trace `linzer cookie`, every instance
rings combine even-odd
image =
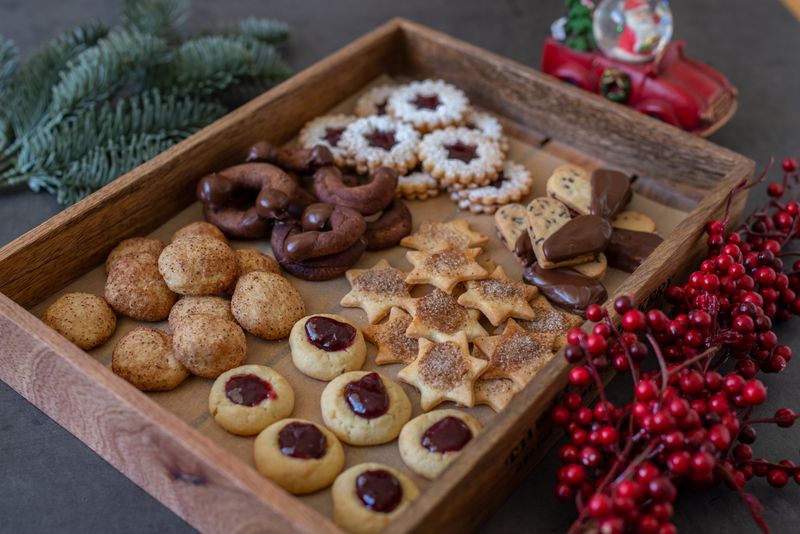
[[[477,131],[461,127],[434,131],[424,136],[419,145],[419,157],[424,169],[437,179],[442,187],[449,186],[464,188],[474,188],[490,184],[495,181],[503,166],[504,155],[498,143]]]
[[[606,219],[610,219],[620,212],[630,200],[632,195],[630,184],[630,177],[621,172],[607,169],[597,169],[592,172],[590,183],[591,199],[589,213]]]
[[[458,303],[465,307],[480,310],[488,319],[496,327],[511,317],[525,319],[533,319],[534,313],[528,302],[537,292],[534,287],[511,279],[507,276],[502,267],[498,266],[487,279],[465,282],[466,291],[458,297]]]
[[[480,314],[477,310],[464,308],[453,296],[435,288],[431,293],[409,302],[408,308],[413,318],[406,331],[407,335],[413,338],[426,338],[435,341],[447,341],[462,332],[466,335],[469,342],[480,336],[488,335],[486,331],[479,322]]]
[[[556,343],[555,349],[560,349],[565,342],[564,337],[567,331],[571,328],[582,324],[583,320],[580,316],[555,309],[544,295],[539,295],[529,304],[534,312],[534,318],[531,320],[518,320],[517,324],[527,331],[555,335]]]
[[[400,245],[404,247],[423,251],[434,252],[445,248],[452,247],[463,249],[482,246],[488,243],[488,238],[482,234],[471,230],[467,221],[463,219],[457,219],[447,222],[443,222],[426,220],[421,223],[418,230],[400,241]]]
[[[339,143],[342,135],[347,127],[356,120],[356,117],[351,115],[338,114],[318,117],[308,122],[303,128],[299,134],[298,138],[299,144],[302,148],[310,149],[318,145],[322,145],[328,148],[333,156],[335,165],[342,167],[348,164],[347,153]]]
[[[341,306],[362,308],[366,313],[370,323],[375,323],[381,320],[390,310],[394,306],[403,307],[411,297],[409,284],[405,281],[406,273],[391,266],[386,259],[382,259],[369,269],[354,269],[347,271],[345,275],[352,288],[340,301]]]
[[[591,231],[596,221],[592,220],[591,225],[584,226],[579,222],[576,228],[588,234],[587,238],[581,240],[581,248],[586,249],[578,254],[570,235],[565,232],[557,236],[561,229],[573,224],[569,211],[565,205],[557,200],[545,197],[539,197],[531,201],[527,207],[528,231],[533,250],[540,266],[546,269],[583,263],[593,259],[595,254],[605,248],[606,240],[600,244]],[[554,235],[556,240],[549,242],[548,250],[552,256],[548,256],[544,249],[545,245]],[[565,255],[568,250],[570,255]]]
[[[362,173],[385,166],[394,169],[400,175],[405,174],[417,165],[417,149],[419,142],[419,133],[410,125],[385,116],[371,116],[356,120],[348,126],[342,135],[339,143],[358,172]]]
[[[396,191],[398,196],[410,200],[425,200],[437,196],[439,192],[438,182],[427,172],[413,172],[407,175],[399,177]]]
[[[608,259],[609,265],[627,272],[633,272],[661,243],[664,240],[655,233],[641,232],[619,228],[614,230],[606,252]]]
[[[582,313],[591,304],[604,302],[608,296],[605,287],[598,281],[583,275],[571,269],[542,269],[538,264],[534,264],[523,273],[523,279],[527,283],[537,286],[542,294],[552,303],[572,313]]]
[[[390,312],[389,319],[382,323],[368,326],[362,330],[366,338],[378,348],[375,361],[379,365],[398,363],[408,364],[416,357],[418,350],[418,340],[406,334],[413,318],[403,310],[397,307],[393,307]]]
[[[402,121],[410,123],[420,131],[425,132],[462,123],[467,112],[469,104],[464,92],[452,85],[440,80],[425,80],[412,82],[395,90],[389,97],[386,110],[388,114]]]
[[[488,364],[482,378],[486,379],[495,378],[506,378],[512,380],[518,387],[524,387],[535,375],[554,355],[553,346],[555,340],[553,335],[544,333],[534,333],[525,330],[510,318],[503,332],[499,335],[477,338],[474,343],[488,358]]]
[[[355,107],[355,113],[360,117],[364,117],[372,115],[385,115],[388,98],[400,86],[396,85],[380,85],[367,90],[357,101]]]
[[[645,214],[633,211],[623,211],[614,216],[611,222],[612,227],[616,229],[622,229],[635,231],[652,233],[656,231],[656,225],[654,221]]]
[[[484,278],[489,273],[474,260],[482,250],[478,248],[462,249],[449,247],[436,252],[416,251],[410,251],[406,253],[407,260],[415,267],[406,277],[406,284],[430,284],[446,292],[450,293],[457,284],[464,281]]]
[[[560,201],[574,211],[583,214],[588,214],[590,209],[591,197],[590,175],[582,168],[571,164],[565,164],[556,168],[548,179],[546,186],[547,195]]]
[[[527,169],[523,166],[514,162],[506,161],[502,170],[495,181],[486,186],[473,189],[468,189],[452,192],[450,197],[458,202],[460,208],[480,213],[486,212],[486,208],[496,207],[519,201],[530,193],[533,185],[533,180]]]
[[[465,116],[464,123],[464,127],[479,131],[485,136],[498,142],[503,152],[507,152],[509,147],[508,141],[503,132],[502,126],[497,118],[488,113],[470,108]]]
[[[440,403],[449,400],[471,408],[474,404],[474,382],[487,369],[488,362],[469,356],[467,338],[462,332],[453,339],[439,344],[425,339],[420,340],[418,357],[408,366],[398,372],[398,379],[414,386],[420,391],[422,410],[428,411]]]

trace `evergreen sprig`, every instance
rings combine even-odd
[[[226,25],[219,35],[205,34],[182,42],[179,28],[189,14],[188,0],[122,0],[122,25],[111,30],[100,23],[90,23],[55,38],[21,64],[15,43],[0,36],[0,188],[26,183],[32,190],[51,192],[60,203],[73,203],[195,132],[225,113],[230,94],[238,95],[266,87],[289,76],[291,72],[273,45],[288,38],[288,26],[279,20],[250,18]]]

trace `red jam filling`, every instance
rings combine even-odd
[[[376,114],[379,115],[386,115],[386,109],[388,101],[384,100],[376,105]]]
[[[355,338],[356,334],[355,328],[348,324],[327,317],[315,316],[307,320],[305,326],[306,337],[310,343],[316,347],[329,352],[334,352],[343,350],[351,346]]]
[[[394,130],[384,131],[376,129],[364,136],[370,146],[381,148],[388,151],[397,144]]]
[[[348,383],[344,390],[344,396],[347,403],[353,413],[365,418],[370,419],[381,416],[387,412],[389,407],[389,398],[383,383],[379,375],[373,372],[366,375],[359,380]]]
[[[336,147],[344,131],[344,128],[339,128],[327,127],[325,131],[326,131],[324,138],[331,146]]]
[[[254,374],[236,375],[229,379],[225,385],[225,393],[227,398],[233,403],[246,406],[254,406],[266,399],[274,400],[278,397],[268,381],[266,381]]]
[[[327,441],[323,433],[314,425],[306,423],[296,422],[292,422],[283,427],[278,434],[278,443],[282,454],[290,457],[302,459],[320,459],[325,455],[327,448]]]
[[[421,445],[432,453],[442,453],[459,451],[473,438],[472,433],[468,426],[459,418],[451,416],[447,416],[430,426],[423,434],[421,440]]]
[[[403,494],[402,486],[399,481],[390,471],[382,470],[375,470],[365,471],[356,478],[356,493],[363,504],[370,510],[381,513],[389,513],[396,509],[402,500]]]
[[[459,141],[450,145],[445,145],[444,147],[448,152],[448,159],[455,159],[463,161],[464,163],[468,163],[477,157],[477,146],[473,145],[467,145]]]
[[[411,102],[419,109],[436,110],[441,103],[440,100],[436,94],[427,95],[417,94],[415,99]]]

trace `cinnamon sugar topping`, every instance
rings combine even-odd
[[[388,268],[384,269],[372,269],[364,272],[353,280],[355,288],[361,291],[383,295],[402,296],[408,294],[409,286],[405,281],[405,276],[403,272],[393,268]]]
[[[461,250],[454,248],[449,248],[440,252],[434,253],[425,259],[425,267],[430,270],[439,274],[448,275],[457,273],[459,269],[468,263],[467,259]]]
[[[418,300],[416,311],[416,316],[418,320],[446,334],[455,333],[463,327],[466,319],[466,309],[457,303],[457,300],[450,295],[438,289],[434,289],[431,293]]]
[[[500,300],[523,297],[524,299],[525,293],[516,283],[504,280],[492,279],[487,279],[480,281],[474,282],[476,288],[484,298],[495,300]]]
[[[546,360],[541,357],[547,354],[552,354],[548,349],[527,333],[523,333],[505,338],[501,341],[495,353],[491,355],[493,367],[507,371],[511,371],[522,368],[529,368],[533,364],[538,364],[537,367],[544,364]]]
[[[386,323],[386,328],[376,335],[377,342],[382,345],[386,345],[387,349],[394,355],[405,362],[409,363],[414,360],[418,352],[418,340],[410,337],[406,335],[406,330],[411,321],[411,317],[406,315]]]
[[[433,345],[427,352],[419,357],[419,373],[423,380],[432,387],[439,390],[449,390],[461,384],[469,375],[469,369],[464,359],[459,345],[453,342],[446,342]]]

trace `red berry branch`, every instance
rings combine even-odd
[[[566,360],[576,365],[569,373],[570,390],[551,413],[553,423],[566,429],[569,442],[561,448],[556,496],[574,501],[579,515],[569,532],[598,531],[605,534],[629,532],[664,534],[678,531],[672,521],[674,501],[680,486],[710,486],[722,482],[741,494],[757,524],[768,532],[758,500],[743,490],[752,477],[765,477],[773,487],[783,487],[792,479],[800,485],[800,469],[788,458],[777,462],[754,458],[752,445],[756,440],[756,424],[774,424],[782,428],[791,427],[800,416],[788,408],[781,408],[771,417],[753,417],[752,411],[767,400],[767,389],[757,377],[759,372],[774,373],[784,371],[793,354],[789,346],[780,344],[772,324],[800,313],[800,259],[785,273],[784,259],[799,255],[786,250],[800,233],[800,206],[791,194],[800,181],[796,160],[783,161],[783,180],[768,184],[769,202],[752,212],[734,231],[727,231],[730,207],[736,194],[765,180],[769,168],[753,182],[741,182],[730,194],[724,219],[706,224],[708,256],[684,284],[668,287],[665,296],[671,309],[639,311],[625,295],[612,304],[620,319],[616,328],[606,309],[594,304],[586,309],[586,318],[595,323],[590,334],[578,327],[567,332]],[[633,377],[633,398],[625,405],[608,402],[600,376],[610,368]],[[584,406],[580,392],[590,387],[598,389],[599,399],[592,407]]]

